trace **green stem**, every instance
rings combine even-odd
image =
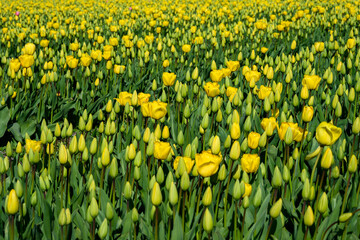
[[[201,182],[199,191],[198,196],[196,210],[196,212],[195,216],[197,216],[199,211],[199,207],[200,199],[201,194],[204,180],[204,178],[201,178]]]
[[[214,218],[216,222],[217,217],[219,202],[220,197],[221,193],[221,189],[222,183],[220,180],[219,185],[218,195],[217,198],[216,203],[215,218]]]
[[[307,225],[304,237],[304,240],[308,239],[307,238],[307,235],[309,227]]]
[[[246,207],[244,210],[244,214],[242,220],[241,232],[240,239],[242,240],[243,238],[244,224],[245,226],[244,222],[245,222],[246,211]]]
[[[268,136],[266,142],[265,157],[265,180],[267,177],[267,173],[268,167],[267,162],[268,148],[268,141],[269,143]]]
[[[159,211],[157,207],[156,206],[155,215],[155,240],[158,240],[158,211]]]
[[[237,212],[238,210],[235,206],[234,216],[235,216],[234,219],[234,239],[238,239],[237,236],[237,219],[238,221],[237,216]],[[236,201],[234,198],[234,203],[236,207],[237,203],[236,205]]]
[[[349,186],[352,175],[352,173],[349,173],[347,184],[345,191],[345,192],[342,205],[341,211],[340,215],[341,213],[342,215],[345,209],[347,196],[347,193]]]
[[[316,160],[316,161],[313,167],[310,180],[310,185],[312,185],[313,179],[317,165],[319,161],[323,147],[321,145],[320,149],[321,148]]]
[[[268,227],[268,228],[265,239],[267,240],[269,236],[270,231],[272,223],[273,223],[273,218],[271,218],[270,223]]]
[[[348,220],[345,224],[345,226],[342,237],[341,239],[344,240],[346,239],[347,228],[348,226],[349,221]]]
[[[9,217],[9,238],[10,240],[14,240],[14,217],[15,216],[11,215]]]
[[[226,216],[227,200],[229,188],[229,184],[231,179],[232,170],[233,166],[233,162],[234,163],[230,157],[231,166],[230,167],[228,178],[225,194],[224,209],[224,226],[226,223]]]

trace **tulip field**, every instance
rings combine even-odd
[[[0,2],[0,240],[5,239],[197,239],[306,239],[359,239],[360,229],[360,83],[360,2],[353,0],[336,1],[272,0],[257,1],[237,0],[214,1],[178,0],[9,0]]]

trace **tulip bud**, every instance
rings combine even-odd
[[[282,199],[280,198],[271,208],[269,214],[270,212],[270,216],[273,218],[277,218],[280,215],[282,207]]]
[[[208,186],[208,187],[205,192],[203,196],[202,201],[203,205],[207,207],[211,204],[212,200],[212,192],[211,187]]]
[[[220,168],[219,172],[218,173],[218,180],[221,181],[225,180],[227,173],[227,172],[225,164],[223,164]]]
[[[238,141],[234,141],[234,143],[232,145],[230,152],[230,158],[234,160],[237,160],[239,158],[240,154],[240,143]]]
[[[134,207],[132,210],[132,220],[133,222],[137,222],[138,220],[139,215],[137,209]]]
[[[321,162],[321,167],[325,169],[329,169],[331,166],[331,165],[334,160],[333,153],[332,154],[331,148],[327,148],[325,152],[322,157]]]
[[[240,137],[240,127],[238,123],[234,123],[231,125],[230,134],[231,138],[235,140],[239,139]]]
[[[114,215],[114,213],[112,205],[109,201],[106,206],[106,218],[111,221]]]
[[[348,221],[353,215],[354,214],[350,212],[348,213],[342,213],[344,214],[340,215],[339,220],[340,223],[343,223]]]
[[[92,217],[93,218],[97,217],[97,216],[99,212],[98,204],[95,198],[94,197],[91,199],[90,206],[90,213]]]
[[[17,213],[19,209],[19,200],[16,191],[13,189],[12,189],[9,194],[7,198],[6,207],[5,207],[8,214],[13,215]]]
[[[60,164],[65,165],[67,163],[68,159],[67,159],[68,157],[66,147],[61,143],[59,150],[59,160]]]
[[[98,236],[101,238],[99,239],[103,239],[107,236],[108,230],[108,223],[106,217],[100,226],[98,230]]]
[[[213,227],[213,218],[208,208],[207,207],[204,214],[203,223],[203,227],[206,232],[209,233],[212,231]]]
[[[178,193],[175,185],[172,181],[171,184],[169,192],[169,201],[172,206],[176,205],[178,201]]]
[[[281,187],[282,183],[282,178],[281,173],[278,167],[276,166],[274,170],[272,181],[271,183],[273,188],[277,188]]]
[[[130,199],[132,194],[132,190],[130,182],[127,181],[125,184],[124,191],[123,191],[125,199],[129,200]]]
[[[62,208],[59,215],[58,221],[60,226],[61,226],[65,225],[66,221],[66,217],[65,208]]]
[[[360,132],[360,119],[358,116],[353,123],[352,128],[352,133],[356,135],[357,134]]]
[[[312,226],[315,220],[314,214],[312,209],[311,206],[308,206],[304,216],[304,224],[309,227]]]
[[[253,199],[254,208],[255,206],[256,208],[260,206],[261,204],[262,196],[262,192],[260,187],[258,187],[258,188]]]
[[[319,200],[318,207],[319,212],[322,214],[324,214],[328,209],[328,199],[326,193],[324,192],[321,196]]]
[[[358,165],[357,159],[355,155],[352,155],[349,162],[348,167],[348,171],[351,173],[355,173],[357,169],[357,165]]]
[[[151,197],[151,201],[154,206],[159,206],[162,202],[162,195],[159,184],[156,182],[155,182],[153,187],[152,190]]]
[[[233,187],[233,194],[232,194],[234,199],[239,200],[242,194],[242,193],[239,180],[237,179]]]

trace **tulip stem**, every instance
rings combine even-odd
[[[158,210],[159,212],[158,207],[156,207],[155,214],[155,240],[158,240]]]
[[[270,223],[268,227],[268,228],[265,239],[267,240],[269,236],[270,231],[272,223],[273,223],[273,218],[271,218]]]
[[[304,239],[305,240],[307,239],[307,235],[309,228],[307,225],[305,232]]]
[[[240,239],[242,240],[243,238],[243,234],[245,222],[246,211],[246,207],[244,210],[244,214],[242,220],[241,232]]]
[[[315,163],[312,170],[310,181],[310,185],[312,185],[313,179],[317,165],[319,161],[323,147],[321,145],[320,150]]]
[[[233,162],[231,158],[230,157],[230,162],[231,162],[228,178],[225,194],[224,209],[224,225],[226,225],[226,214],[227,202],[227,198],[229,189],[229,185],[231,178],[232,171],[233,165],[234,162]]]
[[[316,214],[318,206],[318,202],[320,195],[323,182],[325,176],[325,172],[323,169],[322,174],[319,187],[318,190],[318,192],[315,205],[315,210],[314,215],[316,218]]]
[[[351,152],[349,157],[351,157],[353,155],[354,145],[355,147],[356,134],[354,134],[353,141],[351,149]]]
[[[320,215],[317,222],[315,230],[313,239],[315,240],[317,235],[318,228],[322,217],[322,214],[320,214]]]
[[[297,173],[297,171],[299,167],[299,163],[301,160],[301,156],[303,145],[304,140],[305,136],[305,134],[307,127],[308,123],[305,123],[305,125],[301,140],[300,149],[300,150],[297,160],[296,158],[295,169],[293,173],[293,178],[294,180]]]
[[[238,221],[237,216],[237,212],[238,210],[237,209],[239,208],[235,207],[234,214],[235,218],[234,216],[234,239],[238,239],[237,236],[237,219]],[[235,206],[237,205],[236,202],[235,198],[234,201]]]
[[[182,215],[182,226],[184,233],[185,231],[185,202],[187,194],[187,190],[186,192],[185,190],[183,200]]]
[[[201,194],[204,180],[204,178],[201,178],[201,182],[199,191],[198,196],[196,209],[196,213],[195,216],[197,216],[199,211],[199,207],[200,199]]]
[[[10,215],[9,218],[9,238],[10,240],[14,240],[14,215]]]
[[[265,180],[267,177],[267,173],[268,169],[267,162],[268,148],[268,141],[269,141],[267,136],[266,142],[265,155]]]
[[[219,182],[219,187],[217,199],[216,204],[215,214],[215,218],[214,218],[216,222],[218,210],[219,201],[221,193],[221,190],[222,182]]]
[[[348,190],[350,182],[352,175],[352,173],[349,173],[348,179],[345,191],[342,205],[341,212],[340,214],[343,214],[344,210],[345,210],[347,195]]]

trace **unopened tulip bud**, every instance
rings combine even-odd
[[[159,206],[162,202],[162,195],[161,190],[159,184],[155,181],[154,185],[152,189],[151,196],[151,201],[154,206]]]
[[[239,200],[242,194],[240,183],[238,179],[237,179],[233,187],[233,194],[232,194],[234,199]]]
[[[223,164],[220,168],[218,175],[218,180],[221,181],[225,180],[227,172],[225,164]]]
[[[212,231],[213,227],[213,218],[208,208],[207,207],[204,214],[203,223],[203,227],[206,232],[209,233]]]
[[[253,199],[254,208],[255,207],[259,207],[261,204],[262,196],[262,192],[260,187],[258,187],[258,188]]]
[[[65,208],[62,208],[59,215],[58,221],[60,226],[64,226],[66,223],[66,217]]]
[[[354,214],[350,212],[348,213],[342,213],[344,214],[340,215],[339,220],[340,223],[343,223],[348,221],[353,215]]]
[[[332,154],[331,148],[327,148],[325,152],[322,157],[321,162],[321,167],[325,169],[329,169],[331,166],[331,165],[334,160],[333,153]]]
[[[67,151],[65,146],[61,143],[59,150],[59,160],[60,164],[65,165],[67,163],[68,159]]]
[[[328,199],[326,193],[324,192],[321,196],[319,200],[318,207],[319,212],[322,214],[324,214],[328,209]]]
[[[355,173],[357,169],[358,162],[356,156],[354,155],[352,155],[349,162],[348,167],[348,171],[351,173]]]
[[[352,128],[352,133],[356,135],[357,134],[360,132],[360,119],[358,116],[353,123]]]
[[[98,204],[95,198],[94,197],[91,199],[90,206],[90,213],[93,218],[97,217],[98,213],[99,213],[99,209]]]
[[[107,236],[108,230],[108,223],[106,217],[100,226],[98,230],[98,235],[101,240],[105,238]]]
[[[289,145],[291,144],[293,140],[293,136],[292,129],[289,127],[288,127],[286,132],[285,135],[284,139],[286,144]]]
[[[169,192],[169,201],[172,206],[176,205],[178,201],[178,193],[175,185],[172,181],[171,184]]]
[[[314,214],[312,209],[311,206],[308,206],[304,216],[304,224],[309,227],[312,226],[315,220]]]
[[[280,215],[282,207],[282,199],[280,198],[271,208],[269,214],[270,212],[270,216],[273,218],[277,218]]]
[[[212,192],[211,187],[208,186],[208,187],[205,192],[203,196],[202,201],[203,205],[207,207],[208,206],[211,204],[212,200]]]
[[[139,215],[137,209],[134,207],[132,210],[132,220],[133,222],[137,222],[139,217]]]
[[[278,167],[276,166],[274,170],[273,177],[272,176],[272,181],[271,183],[273,188],[277,188],[281,187],[282,183],[282,178],[281,173]]]
[[[234,160],[237,160],[239,158],[240,154],[240,143],[238,141],[234,141],[234,143],[232,145],[230,152],[230,158]]]

